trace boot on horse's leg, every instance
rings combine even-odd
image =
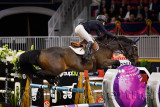
[[[92,44],[93,44],[92,41],[89,41],[87,45],[86,46],[85,55],[84,53],[83,58],[85,61],[89,61],[89,56]]]

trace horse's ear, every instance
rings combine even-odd
[[[133,44],[137,44],[135,43],[138,42],[140,38],[135,38],[137,39],[132,39],[133,43]]]

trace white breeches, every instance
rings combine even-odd
[[[87,42],[92,41],[93,44],[94,42],[94,38],[84,29],[83,25],[78,25],[75,29],[75,31],[76,35],[77,35],[83,39],[85,39]]]

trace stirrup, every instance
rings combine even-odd
[[[88,51],[88,54],[92,52],[91,51],[93,43],[90,41],[89,41],[86,46],[86,50]]]

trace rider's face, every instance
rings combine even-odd
[[[103,25],[105,25],[105,22],[103,22]]]

